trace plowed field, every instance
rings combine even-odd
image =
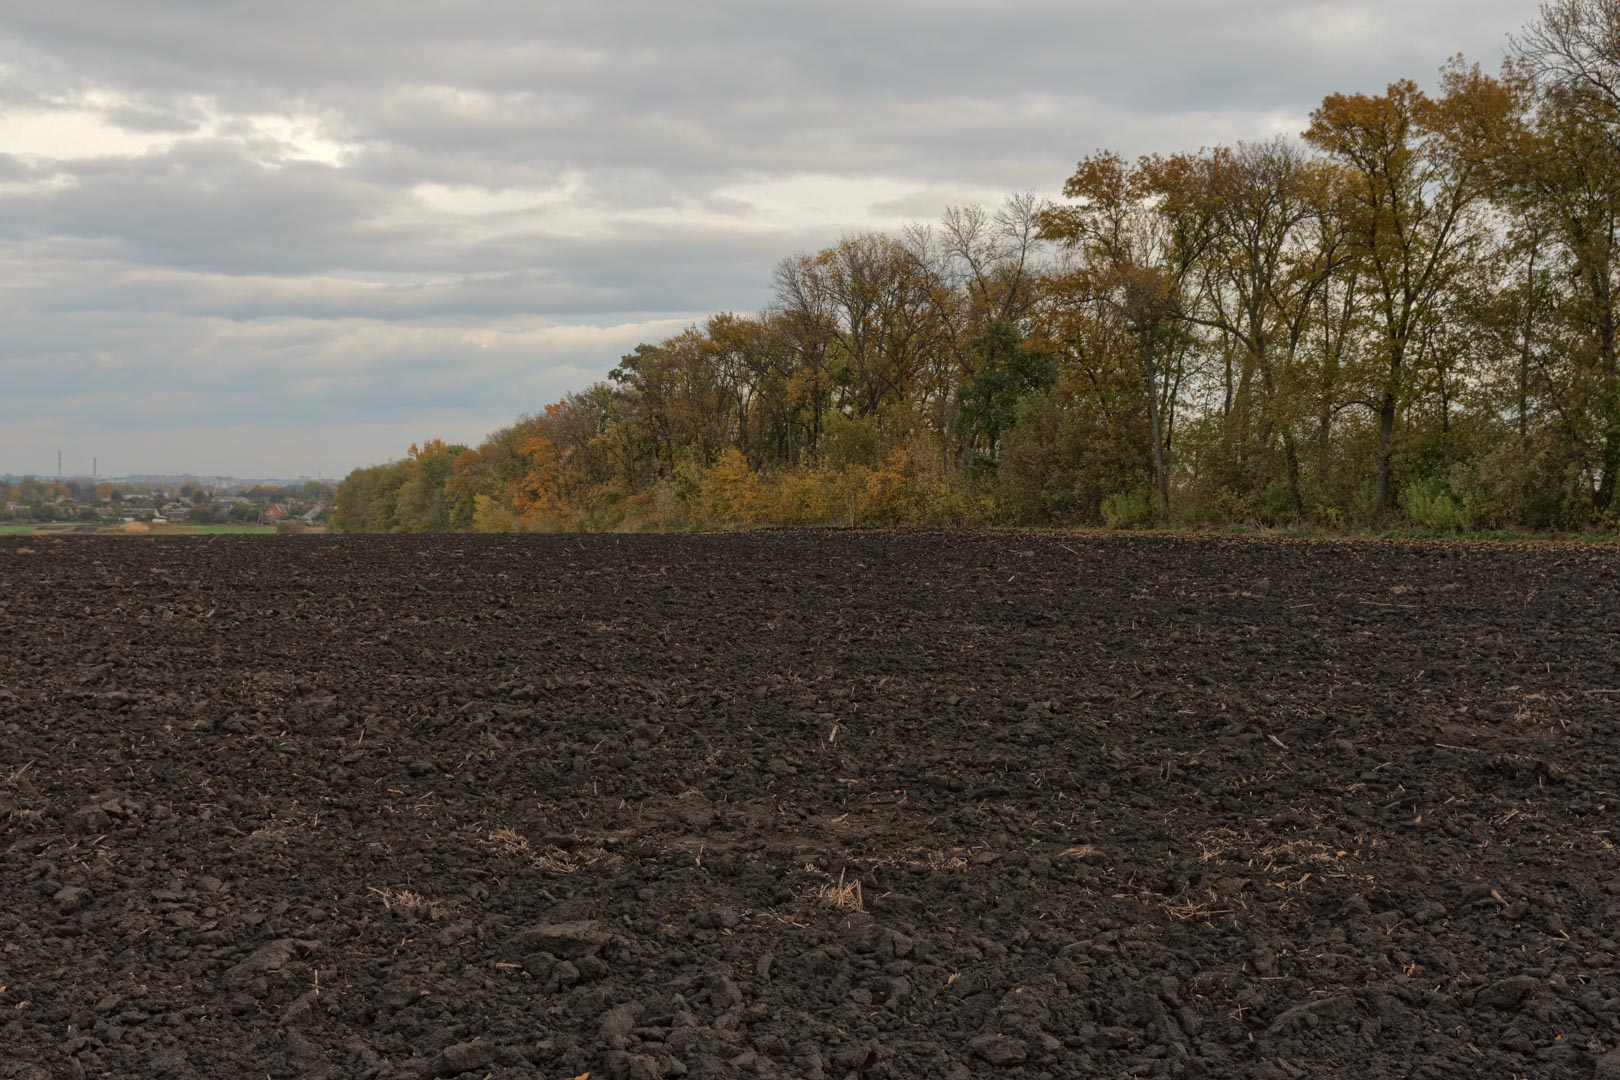
[[[0,1077],[320,1078],[991,1077],[1620,1077],[1620,555],[1614,549],[1064,537],[772,533],[736,536],[539,538],[0,539]]]

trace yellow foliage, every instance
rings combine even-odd
[[[412,443],[408,450],[408,456],[414,460],[420,460],[443,452],[448,449],[448,444],[442,439],[434,438],[420,445]]]
[[[702,509],[707,518],[716,522],[745,524],[754,522],[765,516],[767,508],[758,476],[741,453],[733,448],[723,452],[715,463],[703,473],[700,483]]]
[[[486,494],[476,494],[474,498],[473,530],[480,533],[500,533],[517,531],[518,521],[509,507]]]
[[[904,448],[894,448],[877,468],[865,470],[865,481],[858,494],[856,508],[860,518],[891,524],[908,517],[915,511],[919,492],[916,472],[910,455]]]
[[[837,515],[836,491],[829,475],[823,471],[791,470],[780,475],[776,482],[769,504],[769,518],[778,524],[809,525],[826,523]]]

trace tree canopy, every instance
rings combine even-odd
[[[1381,524],[1399,518],[1432,527],[1572,528],[1620,522],[1620,326],[1615,315],[1620,218],[1620,0],[1557,0],[1520,36],[1499,75],[1454,59],[1429,92],[1411,81],[1323,98],[1302,135],[1129,160],[1105,149],[1083,157],[1054,202],[1020,194],[996,210],[965,206],[897,235],[862,233],[778,264],[772,305],[757,314],[723,314],[626,354],[610,376],[468,447],[423,442],[400,461],[351,473],[338,495],[334,523],[352,531],[551,530],[740,523],[1018,522],[1080,524],[1257,523]]]

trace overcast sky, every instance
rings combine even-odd
[[[1022,190],[1055,196],[1079,156],[1104,146],[1132,154],[1297,132],[1326,92],[1378,89],[1399,76],[1429,84],[1446,57],[1460,51],[1494,69],[1508,35],[1536,14],[1531,0],[1390,0],[1313,4],[1268,0],[868,0],[852,3],[307,0],[0,0],[0,472],[54,473],[58,448],[70,473],[175,472],[253,476],[331,475],[400,455],[413,439],[470,440],[601,376],[630,348],[718,310],[755,311],[768,302],[771,266],[783,256]]]

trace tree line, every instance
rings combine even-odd
[[[1145,525],[1236,523],[1566,529],[1620,524],[1620,380],[1615,291],[1620,260],[1620,0],[1556,0],[1514,42],[1499,74],[1454,59],[1431,92],[1403,80],[1378,93],[1331,94],[1301,136],[1130,160],[1105,150],[1082,159],[1055,202],[1019,194],[994,211],[967,206],[897,235],[864,232],[776,267],[773,304],[756,315],[722,314],[625,355],[609,377],[494,433],[476,448],[430,440],[397,462],[352,472],[338,491],[333,522],[345,531],[569,530],[749,523],[813,524],[990,523]]]

